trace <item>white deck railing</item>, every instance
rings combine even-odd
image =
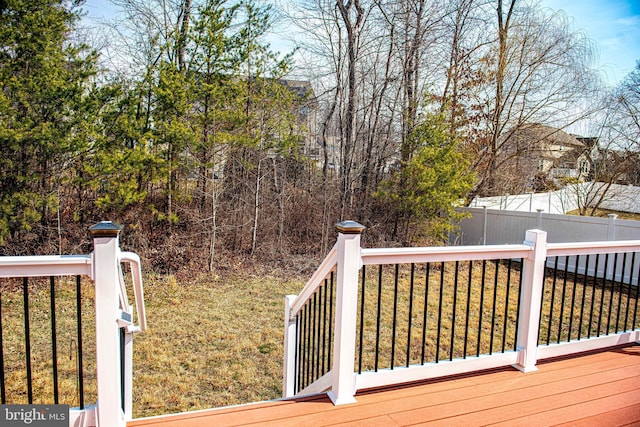
[[[124,427],[132,414],[132,375],[133,333],[146,330],[146,318],[140,258],[134,253],[120,251],[118,235],[121,229],[109,222],[102,222],[90,228],[93,237],[94,251],[87,255],[40,256],[14,256],[0,257],[0,278],[68,276],[85,276],[93,280],[95,288],[96,340],[96,364],[97,402],[82,409],[70,408],[70,426],[78,427],[101,426]],[[135,310],[129,302],[121,266],[124,262],[130,265],[131,279],[133,285]],[[124,331],[124,349],[120,344],[121,329]],[[121,355],[124,355],[124,366],[121,366]],[[124,387],[121,383],[121,372],[124,376]]]
[[[640,252],[640,241],[595,242],[585,243],[547,244],[546,232],[539,230],[528,230],[522,245],[471,246],[422,248],[360,249],[360,233],[364,227],[352,222],[339,223],[337,244],[298,296],[288,295],[285,301],[285,336],[283,397],[327,391],[334,404],[354,403],[357,390],[511,365],[524,372],[535,371],[538,359],[569,354],[626,343],[640,342],[640,328],[624,332],[580,339],[553,345],[538,345],[545,270],[549,257],[566,256],[564,262],[569,263],[569,257],[578,255]],[[355,353],[357,341],[358,283],[359,271],[363,265],[370,265],[456,261],[514,259],[522,259],[521,288],[515,350],[482,356],[369,372],[355,373]],[[297,330],[297,317],[330,272],[336,272],[335,319],[329,327],[333,328],[333,358],[329,371],[296,393],[296,371],[302,357],[296,350],[296,338],[300,339],[302,332]],[[612,277],[629,278],[628,285],[638,287],[637,269],[623,267],[612,271]],[[577,266],[569,272],[584,274]]]

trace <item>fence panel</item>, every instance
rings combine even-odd
[[[528,229],[538,228],[547,232],[549,242],[576,242],[622,240],[640,240],[640,222],[636,221],[607,218],[572,216],[574,215],[560,215],[532,212],[519,212],[477,208],[461,208],[460,211],[472,215],[460,221],[460,228],[458,232],[450,237],[450,243],[460,245],[489,244],[487,245],[522,243],[522,237]]]

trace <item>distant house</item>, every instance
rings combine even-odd
[[[495,189],[496,193],[511,194],[549,190],[561,187],[567,179],[578,180],[584,180],[588,178],[591,171],[592,152],[597,149],[597,138],[586,138],[569,134],[559,129],[539,124],[527,124],[504,134],[500,144],[501,150],[497,159],[498,181]]]
[[[280,79],[279,82],[285,86],[295,94],[298,105],[297,118],[299,128],[298,131],[303,139],[302,150],[305,155],[313,159],[318,159],[320,152],[320,147],[318,141],[317,134],[318,120],[317,116],[318,110],[318,103],[312,86],[309,81],[303,80]]]
[[[574,135],[570,135],[562,133],[570,138],[564,138],[567,143],[563,145],[562,142],[555,146],[558,150],[555,156],[552,155],[548,160],[550,167],[544,171],[549,172],[553,178],[571,178],[579,180],[587,180],[591,172],[594,150],[597,150],[597,138],[589,137],[582,137]]]

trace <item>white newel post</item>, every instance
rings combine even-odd
[[[332,373],[332,388],[328,394],[335,405],[354,403],[355,385],[354,369],[356,334],[358,283],[358,273],[361,266],[360,244],[361,234],[365,227],[355,221],[344,221],[335,225],[338,233],[337,247],[336,297],[335,332],[334,337],[335,343]]]
[[[524,244],[532,246],[532,250],[528,258],[523,259],[522,282],[522,289],[520,299],[520,314],[517,329],[517,349],[519,353],[516,368],[524,372],[536,371],[537,353],[537,344],[539,332],[540,311],[547,250],[547,232],[535,229],[526,231],[526,239]]]
[[[295,318],[291,319],[291,307],[297,295],[286,295],[285,300],[284,337],[284,353],[283,376],[283,397],[292,397],[295,393],[295,368],[296,350],[295,345],[296,341],[297,327]]]
[[[119,284],[118,274],[119,234],[121,228],[110,222],[102,222],[89,228],[93,238],[93,276],[95,287],[96,335],[97,393],[97,408],[96,421],[98,427],[113,427],[126,426],[126,422],[121,406],[121,380],[120,329],[117,322],[118,316],[119,298],[118,294]]]

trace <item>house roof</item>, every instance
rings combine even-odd
[[[521,141],[526,141],[530,143],[549,146],[552,145],[561,146],[569,148],[583,148],[587,145],[574,136],[560,129],[540,124],[535,123],[533,124],[526,124],[521,126],[513,131],[508,133],[507,138],[511,139],[515,138]]]

